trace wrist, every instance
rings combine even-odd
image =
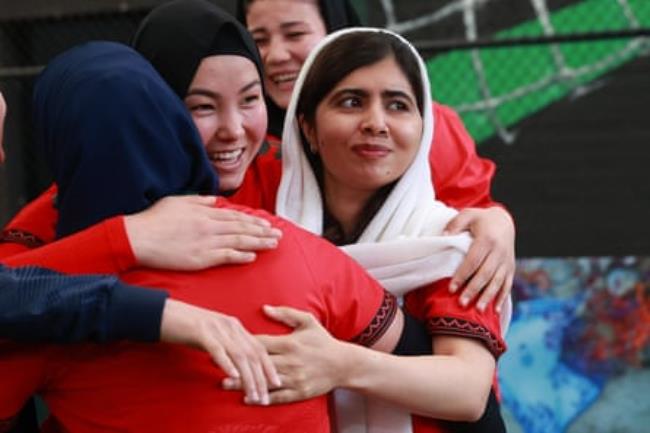
[[[339,367],[340,374],[338,387],[361,392],[367,388],[367,380],[368,374],[372,369],[373,364],[379,362],[379,357],[382,353],[351,343],[343,343],[345,346],[341,354],[343,356],[337,356],[337,365],[341,366]]]
[[[161,341],[169,343],[195,344],[194,332],[198,326],[193,319],[195,316],[191,313],[192,306],[176,300],[168,298],[165,303],[162,314],[160,336]]]
[[[124,217],[124,224],[127,240],[138,265],[147,265],[147,257],[151,249],[149,248],[146,236],[141,236],[147,231],[143,229],[146,222],[142,222],[142,214],[132,214]]]

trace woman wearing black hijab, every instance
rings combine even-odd
[[[214,169],[219,175],[221,193],[233,192],[241,186],[246,172],[258,153],[266,133],[266,111],[263,99],[262,68],[256,46],[245,28],[233,17],[216,6],[202,0],[176,0],[154,9],[142,22],[132,41],[133,47],[152,63],[155,68],[184,102],[192,115]]]

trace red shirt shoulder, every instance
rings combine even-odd
[[[491,184],[495,171],[495,164],[489,160],[478,156],[474,141],[466,129],[457,113],[447,106],[433,102],[434,132],[430,154],[430,162],[433,182],[437,198],[449,206],[459,209],[470,207],[489,207],[496,204],[491,197]]]

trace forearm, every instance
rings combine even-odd
[[[384,399],[420,415],[447,420],[472,421],[480,418],[484,411],[492,380],[494,368],[494,360],[481,343],[470,341],[470,348],[461,355],[445,355],[401,357],[375,351],[346,343],[343,352],[344,367],[341,386],[368,395]]]
[[[90,276],[68,277],[45,269],[35,268],[8,269],[0,267],[0,337],[24,341],[70,342],[85,341],[107,341],[126,338],[141,341],[156,341],[159,337],[161,316],[166,296],[164,292],[125,285],[113,276]]]

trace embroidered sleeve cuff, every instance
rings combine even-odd
[[[479,339],[484,343],[497,360],[506,350],[506,345],[502,338],[490,331],[487,327],[462,319],[451,317],[435,317],[427,320],[427,328],[430,334],[449,335]]]
[[[351,340],[351,342],[368,347],[372,346],[386,331],[393,321],[398,307],[396,297],[389,292],[385,291],[383,300],[376,314],[373,318],[371,322],[358,336]]]

